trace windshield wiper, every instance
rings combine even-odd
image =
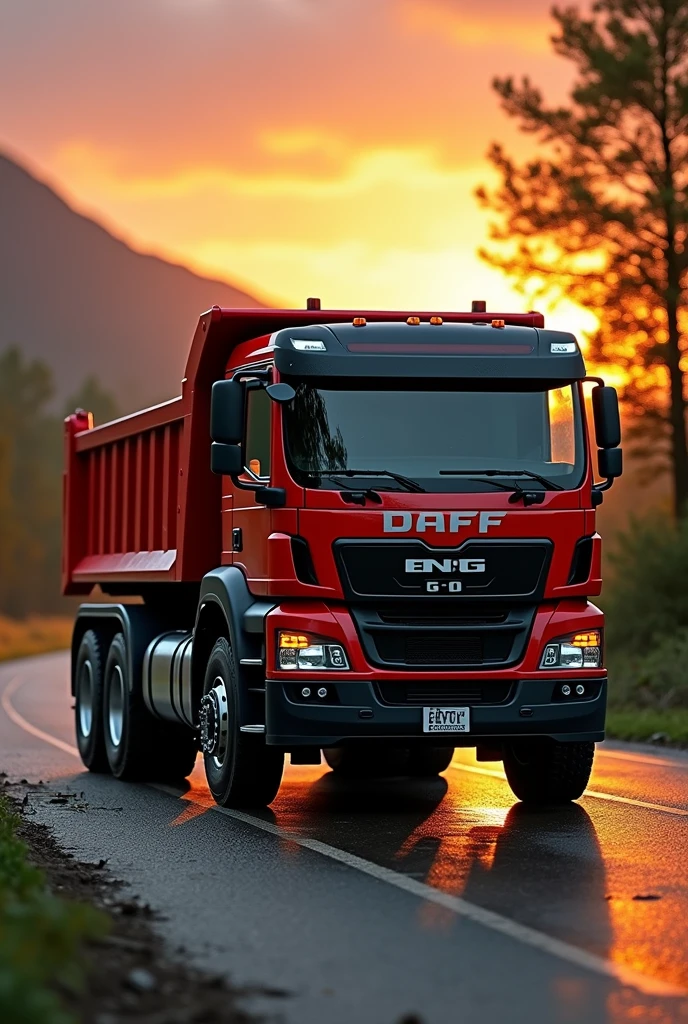
[[[484,470],[451,470],[440,470],[439,475],[461,475],[477,479],[481,477],[490,477],[494,476],[507,477],[527,477],[541,483],[546,490],[555,490],[560,491],[565,489],[563,486],[539,474],[532,471],[523,469],[515,470],[486,469]],[[513,488],[515,491],[519,488]]]
[[[408,477],[386,470],[377,471],[373,470],[346,469],[336,471],[320,473],[319,476],[328,478],[337,484],[337,477],[345,477],[349,478],[362,477],[370,477],[374,478],[385,477],[389,477],[398,483],[404,490],[412,492],[421,492],[425,493],[426,489],[416,481]]]

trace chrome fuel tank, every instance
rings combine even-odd
[[[143,693],[145,704],[156,717],[194,727],[191,688],[192,633],[174,631],[160,635],[152,641],[145,652],[143,666]]]

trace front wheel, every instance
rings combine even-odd
[[[568,803],[582,796],[587,786],[592,769],[595,747],[593,742],[564,742],[528,740],[506,745],[504,753],[504,768],[508,782],[515,796],[525,803],[536,805],[554,805]]]
[[[200,718],[201,730],[201,743],[208,786],[216,802],[222,806],[238,808],[245,807],[264,807],[271,803],[277,794],[282,778],[284,763],[284,751],[266,745],[264,737],[241,732],[239,716],[239,684],[233,652],[226,638],[219,638],[213,648],[206,670]]]

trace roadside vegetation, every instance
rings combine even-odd
[[[0,614],[22,619],[29,615],[54,615],[64,611],[64,600],[60,595],[61,508],[63,444],[61,412],[53,408],[54,384],[51,369],[41,361],[29,361],[16,347],[0,351]],[[81,407],[93,412],[97,423],[103,422],[117,414],[116,402],[94,378],[87,378],[61,411],[65,415]]]
[[[606,650],[610,676],[608,733],[620,739],[645,741],[653,738],[688,745],[688,540],[688,520],[682,519],[675,525],[668,516],[656,515],[631,522],[630,528],[618,535],[610,557],[610,581],[605,587],[602,603],[606,614]]]
[[[15,620],[0,615],[0,661],[31,656],[66,648],[70,646],[73,622],[70,617],[51,617],[33,616],[23,620]]]
[[[55,896],[48,890],[43,873],[28,862],[26,845],[16,836],[20,821],[5,798],[0,797],[0,1020],[5,1024],[72,1024],[73,1019],[63,1008],[59,993],[75,993],[84,984],[83,946],[86,941],[104,935],[108,926],[107,918],[89,905],[65,901]]]

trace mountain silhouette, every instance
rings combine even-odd
[[[124,412],[177,396],[193,331],[200,313],[214,304],[231,307],[261,307],[258,299],[226,283],[210,280],[162,259],[136,252],[94,221],[75,212],[61,197],[15,162],[0,153],[0,351],[15,345],[27,356],[45,361],[54,372],[57,408],[92,374],[113,394]]]

